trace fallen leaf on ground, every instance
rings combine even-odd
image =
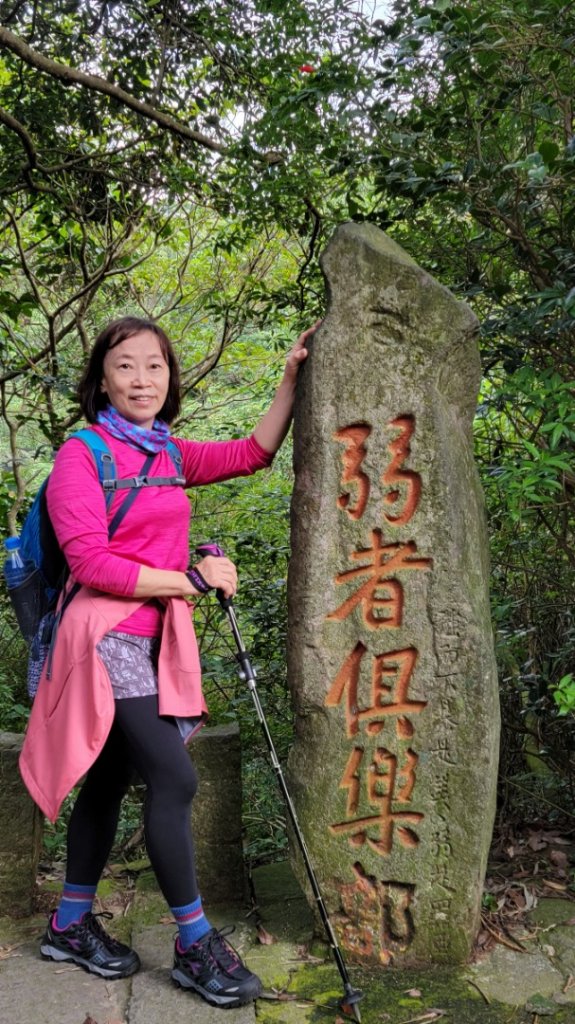
[[[511,936],[508,938],[503,934],[490,925],[490,924],[482,914],[482,923],[485,928],[495,940],[495,941],[516,951],[525,953],[526,951],[519,941]]]
[[[563,883],[559,883],[546,879],[541,880],[545,886],[558,891],[567,891],[567,885]]]
[[[566,838],[559,833],[555,831],[549,831],[544,833],[550,843],[557,844],[571,845],[571,840]]]
[[[262,944],[269,945],[273,944],[277,942],[277,938],[268,932],[261,926],[257,929],[257,935],[258,941]]]
[[[531,833],[527,842],[527,845],[535,852],[543,850],[548,844],[548,840],[543,833],[539,832],[537,833]]]
[[[525,899],[525,909],[529,911],[535,908],[538,902],[537,897],[533,891],[529,890],[523,885],[522,887]]]
[[[407,1021],[401,1022],[401,1024],[428,1024],[428,1022],[432,1022],[438,1020],[446,1015],[447,1011],[433,1008],[424,1014],[414,1018],[411,1018]]]
[[[404,994],[410,997],[411,998],[418,998],[422,995],[421,991],[415,988],[411,988],[413,989],[404,990]]]
[[[16,953],[13,951],[19,948],[25,943],[21,942],[12,945],[4,946],[0,946],[0,961],[5,959],[17,957],[20,957],[24,954]]]
[[[566,852],[559,850],[552,850],[549,855],[549,860],[553,863],[560,873],[564,875],[567,873],[568,865],[568,858]]]
[[[295,994],[291,994],[286,992],[267,991],[263,991],[258,998],[261,999],[273,1001],[279,1001],[283,1002],[294,1001],[298,998]]]

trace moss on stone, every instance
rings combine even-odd
[[[153,871],[150,867],[149,869],[141,872],[138,876],[136,882],[136,888],[139,893],[146,892],[152,892],[150,893],[158,892],[158,884]]]
[[[446,1019],[457,1024],[532,1024],[534,1012],[522,1007],[514,1008],[498,1002],[488,1004],[466,979],[465,973],[441,968],[423,972],[397,970],[358,973],[353,969],[353,984],[361,988],[364,994],[360,1005],[363,1024],[398,1024],[413,1019],[421,1019],[432,1009],[446,1010]],[[341,981],[335,968],[327,966],[305,966],[295,974],[289,988],[290,994],[296,997],[294,1001],[273,1003],[262,1000],[258,1003],[257,1024],[320,1024],[323,1020],[332,1022],[343,992]],[[573,1024],[573,1008],[563,1008],[548,1001],[548,1006],[554,1009],[553,1021],[557,1024]],[[411,999],[407,993],[415,989],[422,994]]]

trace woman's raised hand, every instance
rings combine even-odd
[[[286,361],[284,375],[284,379],[291,380],[295,380],[300,365],[304,362],[308,355],[307,343],[312,337],[323,321],[318,320],[313,326],[302,332],[297,340],[289,352]]]

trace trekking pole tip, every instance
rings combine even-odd
[[[357,989],[353,989],[351,985],[345,984],[345,994],[340,1001],[339,1006],[343,1013],[349,1016],[353,1016],[356,1021],[361,1024],[361,1013],[359,1007],[359,1003],[363,996],[363,992]]]

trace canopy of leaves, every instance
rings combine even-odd
[[[77,217],[106,218],[110,188],[117,191],[122,211],[138,209],[143,199],[159,194],[209,203],[221,213],[248,212],[260,222],[303,215],[302,202],[323,194],[316,175],[327,143],[333,153],[345,131],[341,118],[358,87],[358,49],[363,23],[346,0],[282,3],[277,0],[147,2],[143,0],[79,2],[1,3],[0,116],[6,143],[0,170],[0,193],[50,191],[71,204]]]

